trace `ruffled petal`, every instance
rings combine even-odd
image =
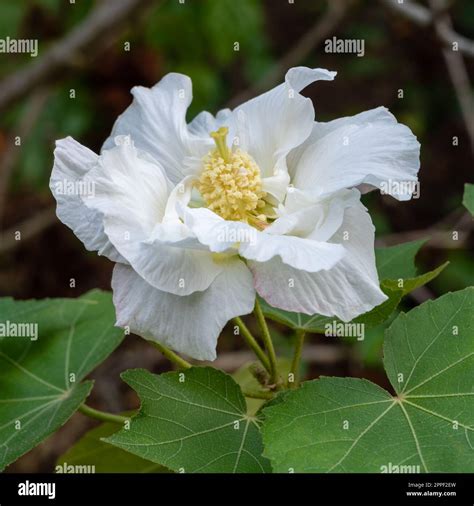
[[[337,233],[332,237],[331,242],[342,244],[347,254],[330,270],[312,273],[292,268],[284,264],[280,259],[276,258],[264,263],[251,262],[249,265],[253,273],[257,292],[272,306],[286,310],[308,314],[318,314],[338,317],[344,321],[348,321],[382,303],[387,297],[380,289],[375,265],[374,246],[374,228],[369,215],[362,203],[346,209],[344,221]]]
[[[103,145],[102,151],[114,147],[114,138],[119,135],[131,135],[138,149],[148,152],[160,163],[169,178],[175,185],[188,174],[185,162],[186,157],[204,155],[208,148],[190,134],[186,122],[186,112],[192,100],[192,84],[190,78],[184,75],[176,73],[169,73],[151,89],[139,86],[132,88],[134,99],[132,103],[118,118],[115,123],[110,136]]]
[[[312,239],[316,241],[326,241],[332,237],[340,227],[343,221],[345,209],[358,203],[360,199],[360,192],[356,189],[342,190],[328,197],[322,198],[316,198],[309,192],[290,187],[284,206],[280,211],[280,216],[265,230],[269,233],[281,235],[286,234]]]
[[[265,232],[261,232],[245,223],[236,221],[226,221],[208,209],[187,209],[185,222],[193,232],[201,243],[209,247],[211,251],[220,253],[234,251],[239,253],[242,257],[259,262],[266,262],[277,255],[284,263],[297,269],[301,269],[311,272],[332,268],[344,256],[345,252],[343,245],[315,241],[310,239],[291,236],[270,234]]]
[[[321,80],[332,80],[337,73],[321,69],[311,69],[304,67],[294,67],[287,72],[284,83],[261,95],[244,103],[233,111],[235,118],[236,131],[240,147],[251,155],[259,166],[264,180],[264,189],[270,193],[279,200],[283,199],[289,180],[285,160],[285,156],[289,151],[302,143],[311,133],[314,121],[314,110],[311,100],[302,96],[299,92],[314,81]]]
[[[83,180],[84,176],[97,164],[99,156],[70,137],[56,141],[56,148],[54,152],[54,164],[49,184],[51,191],[57,202],[57,215],[60,220],[71,229],[84,244],[88,251],[97,251],[99,255],[104,255],[113,261],[126,263],[126,261],[118,252],[104,232],[103,216],[100,211],[88,208],[84,203],[81,197],[83,194],[86,198],[95,191],[93,186],[89,188]]]
[[[123,327],[129,326],[131,331],[145,338],[157,341],[177,351],[199,360],[214,360],[216,356],[216,348],[217,340],[224,326],[231,318],[249,313],[253,310],[255,299],[252,276],[242,261],[235,258],[226,261],[222,272],[214,281],[207,290],[186,296],[175,295],[163,292],[151,286],[129,267],[117,264],[114,270],[112,281],[113,297],[117,315],[117,326]]]
[[[204,139],[208,139],[211,147],[215,147],[214,142],[210,136],[211,132],[216,131],[223,126],[227,126],[229,129],[229,138],[231,145],[235,134],[234,117],[230,109],[221,109],[215,117],[207,111],[202,111],[189,123],[188,128],[191,134]]]
[[[283,235],[279,236],[270,234],[260,233],[258,239],[255,243],[245,243],[240,246],[239,251],[240,255],[246,259],[258,262],[266,262],[274,258],[279,257],[283,263],[293,268],[309,272],[317,272],[330,269],[345,256],[345,251],[342,245],[323,242],[319,242],[309,239]]]
[[[182,230],[182,224],[165,223],[162,237],[157,229],[165,215],[168,199],[169,184],[159,164],[144,156],[135,148],[129,137],[117,137],[117,147],[103,152],[99,164],[86,175],[95,188],[95,196],[84,201],[91,208],[99,211],[103,214],[105,232],[118,251],[147,282],[157,289],[180,295],[185,295],[207,289],[217,275],[221,272],[221,268],[191,235]]]
[[[309,190],[320,196],[330,194],[344,188],[348,188],[364,184],[378,188],[400,200],[409,200],[415,188],[419,166],[420,144],[407,126],[398,123],[393,115],[383,106],[351,117],[342,118],[326,123],[315,123],[311,134],[303,145],[291,152],[288,158],[288,163],[293,185],[298,188]]]

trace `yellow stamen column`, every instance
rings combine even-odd
[[[262,183],[259,168],[251,156],[240,149],[230,150],[227,144],[228,127],[220,127],[217,131],[210,134],[216,144],[216,149],[209,152],[203,160],[203,170],[196,186],[206,203],[207,207],[226,220],[241,221],[263,229],[266,224],[266,216],[261,212],[266,204],[264,200],[266,194],[262,189]]]

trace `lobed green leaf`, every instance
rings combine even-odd
[[[259,426],[261,421],[256,416],[248,415],[245,399],[238,384],[227,373],[208,367],[194,367],[184,371],[155,375],[145,370],[129,370],[122,374],[123,379],[138,393],[142,403],[139,414],[133,418],[129,429],[123,429],[104,440],[109,443],[140,457],[164,466],[174,471],[190,473],[204,472],[257,473],[270,471],[269,462],[261,456],[263,449]]]
[[[123,331],[114,327],[115,313],[110,294],[96,289],[76,299],[52,299],[17,301],[10,298],[0,299],[0,323],[9,335],[0,337],[0,470],[34,447],[64,424],[86,399],[92,387],[92,381],[80,382],[119,345],[123,338]],[[37,335],[30,331],[29,337],[14,337],[11,324],[37,325]]]
[[[474,472],[474,289],[473,287],[425,303],[406,314],[400,314],[386,332],[385,345],[385,368],[396,393],[394,397],[384,389],[366,380],[351,378],[323,378],[305,383],[299,390],[286,394],[280,402],[263,410],[265,418],[263,429],[265,454],[271,461],[275,472]]]
[[[71,472],[78,473],[83,469],[89,473],[92,468],[94,473],[158,473],[169,472],[166,468],[125,451],[115,446],[110,445],[102,440],[120,430],[120,426],[114,423],[107,422],[102,424],[86,433],[77,443],[58,459],[56,466],[56,472],[61,472],[66,473]]]

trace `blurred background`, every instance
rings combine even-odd
[[[214,113],[222,107],[233,106],[281,82],[287,68],[299,65],[325,68],[339,72],[333,83],[320,82],[303,91],[314,101],[317,120],[326,121],[384,105],[415,133],[421,144],[420,197],[404,204],[375,192],[363,197],[376,225],[378,246],[391,245],[422,238],[429,239],[418,256],[419,271],[430,270],[446,260],[452,262],[436,280],[406,298],[401,309],[405,310],[444,293],[474,284],[472,221],[461,205],[464,182],[473,182],[474,117],[472,80],[474,76],[474,4],[471,0],[415,2],[343,0],[25,0],[0,1],[0,38],[38,39],[38,55],[0,53],[0,295],[18,298],[75,297],[95,287],[109,290],[113,263],[85,250],[81,242],[55,216],[55,204],[48,188],[55,140],[70,135],[98,153],[117,116],[131,103],[130,89],[136,85],[152,86],[168,72],[182,72],[193,78],[194,98],[188,120],[204,108]],[[381,362],[383,327],[368,331],[362,343],[313,335],[308,336],[304,362],[307,376],[342,375],[366,377],[388,388]],[[159,373],[169,367],[159,353],[137,337],[131,336],[93,375],[97,381],[89,404],[104,410],[121,411],[137,406],[137,400],[118,377],[125,368],[144,367]],[[9,468],[13,471],[52,471],[56,458],[94,423],[77,413],[62,430]],[[233,373],[252,357],[227,327],[220,341],[217,365]],[[364,55],[325,52],[325,41],[335,36],[340,39],[363,39]],[[282,356],[290,352],[291,338],[282,327],[274,324],[275,341]],[[452,238],[453,229],[459,233],[458,240]]]

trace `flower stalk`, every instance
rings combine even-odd
[[[247,390],[243,389],[243,393],[245,397],[249,398],[258,399],[271,400],[274,396],[274,395],[271,391],[257,390]]]
[[[269,373],[271,373],[271,367],[270,362],[268,358],[263,350],[260,346],[255,338],[244,323],[240,317],[233,318],[235,324],[239,327],[240,331],[246,342],[249,346],[254,352],[262,364]]]
[[[189,369],[193,365],[187,361],[171,350],[163,345],[155,341],[149,341],[150,344],[156,348],[169,360],[176,365],[179,369]]]
[[[270,365],[270,370],[269,370],[271,382],[276,386],[278,382],[278,371],[277,366],[276,355],[271,336],[262,310],[259,302],[256,297],[255,304],[254,313],[257,319],[262,332],[262,338],[265,344],[265,347],[267,352]]]
[[[296,331],[295,338],[296,338],[294,354],[290,370],[290,374],[293,378],[293,382],[288,382],[288,388],[297,388],[300,382],[299,373],[301,359],[305,336],[305,332],[303,329],[299,329]]]

